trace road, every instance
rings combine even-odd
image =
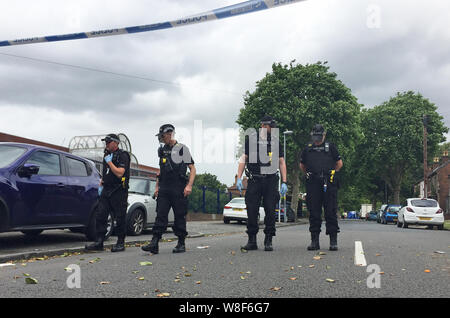
[[[176,242],[165,242],[160,244],[160,254],[154,255],[144,252],[138,247],[128,247],[125,252],[114,254],[109,251],[61,257],[0,267],[0,297],[156,297],[164,293],[173,298],[216,297],[220,298],[325,297],[404,297],[411,298],[434,297],[449,297],[450,269],[450,235],[448,231],[429,230],[421,228],[400,229],[393,225],[383,225],[372,222],[347,220],[340,222],[339,251],[335,252],[328,251],[328,238],[322,233],[320,242],[324,255],[319,256],[317,251],[307,251],[306,247],[309,243],[308,225],[298,225],[279,228],[274,239],[274,252],[263,252],[263,233],[258,234],[259,250],[242,253],[239,247],[246,244],[245,225],[241,232],[216,235],[187,239],[187,253],[171,254]],[[367,279],[372,273],[367,272],[368,266],[355,266],[355,241],[361,241],[367,265],[377,264],[382,272],[379,276],[380,288],[368,288]],[[65,269],[71,264],[79,265],[81,273],[80,288],[68,288],[66,282],[70,274]],[[25,284],[25,273],[38,280],[37,284]],[[152,262],[147,266],[139,265],[143,261]]]

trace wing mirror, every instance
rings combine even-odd
[[[19,168],[18,173],[19,177],[29,177],[32,175],[38,174],[40,167],[39,165],[31,164],[24,164],[23,166]]]

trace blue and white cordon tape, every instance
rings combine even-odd
[[[146,32],[172,28],[226,18],[281,6],[306,0],[252,0],[217,9],[207,12],[183,18],[177,20],[147,25],[136,26],[117,29],[112,29],[88,32],[49,36],[19,39],[8,41],[0,41],[0,46],[8,46],[29,44],[45,42],[51,42],[101,37],[133,33]]]

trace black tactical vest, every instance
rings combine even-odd
[[[333,158],[328,142],[326,142],[318,146],[312,144],[308,144],[306,160],[305,164],[308,171],[317,174],[326,173],[330,170],[335,169],[336,163]]]
[[[252,157],[257,157],[257,162],[248,162],[247,167],[248,171],[253,175],[261,175],[261,167],[270,167],[272,163],[272,160],[274,160],[273,155],[271,142],[271,138],[270,134],[266,140],[260,138],[259,133],[256,138],[257,138],[257,147],[249,147],[248,159],[246,160],[250,161]],[[269,158],[268,162],[263,163],[260,157],[260,148],[264,149],[264,148],[268,149],[266,151],[267,156],[266,159]],[[279,158],[274,158],[277,160]]]
[[[124,168],[126,169],[124,174],[121,179],[114,175],[112,171],[108,170],[109,168],[106,163],[103,163],[103,179],[105,187],[116,186],[121,184],[124,189],[129,189],[130,167],[130,163],[131,159],[129,153],[121,149],[116,150],[118,151],[113,152],[112,163],[118,168],[120,164],[120,155],[125,154],[128,158],[128,166]]]
[[[187,171],[187,164],[183,161],[176,163],[172,158],[180,158],[183,156],[179,153],[182,151],[183,145],[178,143],[172,147],[165,145],[159,148],[158,151],[160,170],[160,182],[166,184],[172,182],[187,182],[187,177],[186,175]]]

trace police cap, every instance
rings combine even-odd
[[[261,119],[260,123],[264,125],[271,125],[269,126],[273,128],[276,127],[276,121],[270,116],[267,115],[265,116]]]
[[[169,132],[171,132],[175,130],[175,127],[173,125],[169,124],[165,124],[161,126],[159,130],[159,133],[154,136],[161,136],[166,133]]]
[[[312,129],[311,135],[323,135],[325,132],[324,127],[320,124],[315,124]]]
[[[105,138],[104,138],[100,140],[105,141],[106,145],[107,144],[112,141],[114,141],[118,143],[120,143],[120,138],[115,134],[108,134]]]

